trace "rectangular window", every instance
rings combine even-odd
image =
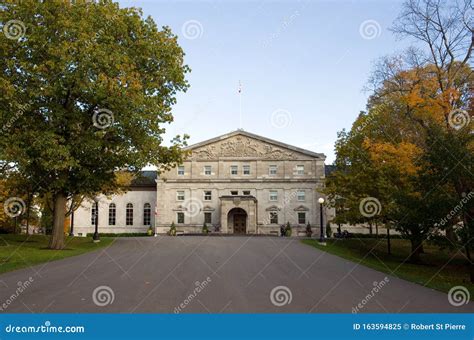
[[[116,207],[114,203],[111,203],[109,206],[109,210],[108,223],[109,225],[114,226],[116,223]]]
[[[275,165],[270,165],[269,168],[269,175],[276,175],[277,173],[277,166]]]
[[[97,214],[96,205],[97,204],[93,203],[91,211],[91,223],[94,227],[96,223]]]
[[[207,226],[207,224],[211,224],[212,222],[212,213],[208,212],[205,212],[204,215],[204,222]]]
[[[234,165],[233,164],[230,168],[230,171],[231,175],[237,175],[238,173],[238,166]]]
[[[238,195],[238,191],[231,191],[231,195]]]
[[[243,190],[243,195],[248,195],[246,196],[250,195],[250,191],[246,190],[244,192]]]
[[[128,226],[132,226],[133,224],[133,205],[130,203],[128,203],[126,207],[126,225]]]
[[[207,175],[211,175],[212,173],[212,167],[210,166],[204,166],[204,174]]]
[[[306,224],[306,213],[304,212],[298,212],[298,224]]]
[[[212,191],[204,191],[204,200],[207,201],[211,201],[212,199]]]
[[[270,212],[270,224],[278,224],[278,213],[276,212]]]
[[[177,201],[184,201],[185,199],[185,192],[183,191],[177,191],[176,193]]]
[[[143,213],[143,224],[146,226],[150,226],[151,224],[151,206],[149,203],[145,203]]]
[[[297,165],[296,169],[297,171],[297,175],[304,175],[304,165]]]
[[[269,200],[272,201],[277,201],[278,199],[278,192],[275,190],[270,190],[269,195]]]
[[[177,223],[180,224],[184,224],[185,220],[184,222],[184,213],[182,212],[178,212],[177,215]]]
[[[297,200],[300,201],[305,201],[305,191],[303,190],[298,190],[297,193]]]
[[[180,176],[185,174],[185,170],[184,166],[178,166],[177,172],[178,176],[179,174]]]
[[[250,165],[244,165],[243,168],[243,175],[250,175]]]

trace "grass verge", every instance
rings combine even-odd
[[[303,243],[354,262],[361,264],[374,269],[415,283],[447,293],[454,286],[463,286],[469,289],[471,300],[474,300],[474,284],[470,284],[468,269],[466,263],[466,258],[459,252],[450,252],[441,250],[437,246],[425,244],[424,249],[425,253],[421,255],[422,264],[406,263],[411,250],[409,241],[402,239],[391,239],[392,256],[387,254],[387,243],[386,239],[340,239],[328,240],[326,246],[321,245],[315,240],[306,239],[302,241]]]
[[[49,236],[41,235],[13,235],[5,234],[0,236],[0,273],[6,272],[42,263],[49,262],[69,257],[78,255],[109,246],[115,239],[102,237],[100,243],[93,243],[91,238],[75,237],[67,237],[65,241],[67,247],[63,250],[53,250],[47,249],[49,240]]]

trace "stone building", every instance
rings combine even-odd
[[[226,234],[278,234],[281,225],[289,222],[293,229],[293,235],[303,234],[307,224],[319,229],[319,205],[318,200],[325,177],[324,155],[292,146],[241,130],[233,132],[187,147],[189,154],[183,164],[167,172],[161,174],[154,182],[152,173],[144,174],[148,180],[142,181],[141,187],[135,182],[128,193],[109,198],[103,197],[99,204],[99,232],[145,232],[150,224],[159,235],[168,232],[173,222],[179,233],[201,233],[205,223],[211,232],[218,232]],[[93,202],[85,202],[77,213],[75,232],[84,234],[93,230]],[[148,205],[152,206],[152,218],[145,218]],[[115,221],[115,226],[109,224]],[[115,215],[115,220],[111,216]]]

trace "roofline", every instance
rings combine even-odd
[[[318,153],[301,148],[294,146],[281,142],[265,137],[252,133],[242,130],[244,129],[239,129],[225,134],[197,143],[193,144],[182,149],[186,151],[190,151],[196,148],[215,142],[229,138],[238,135],[244,135],[253,138],[258,139],[277,146],[295,151],[306,155],[324,160],[326,159],[326,155],[322,153]]]

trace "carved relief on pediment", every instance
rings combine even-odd
[[[282,160],[289,159],[296,159],[297,155],[292,151],[279,147],[261,142],[257,140],[244,136],[237,136],[231,138],[198,148],[192,151],[192,152],[188,159],[197,160],[211,160],[218,159],[221,157],[252,157],[266,159]]]

